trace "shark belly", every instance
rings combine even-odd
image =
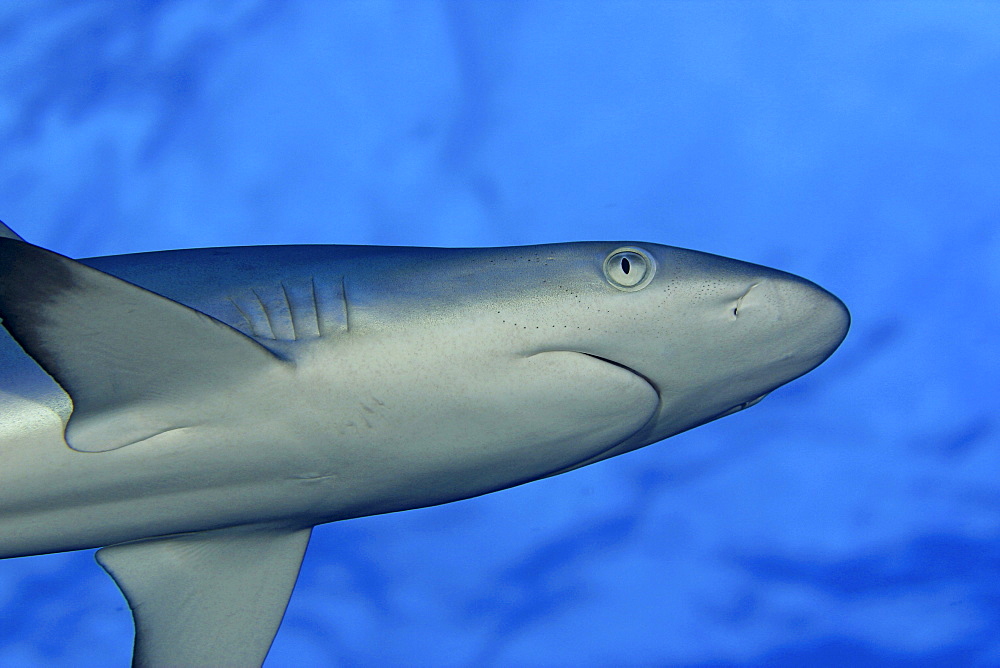
[[[74,451],[64,439],[65,421],[72,408],[66,395],[19,350],[4,350],[6,366],[21,366],[19,386],[0,387],[0,456],[6,464],[0,470],[0,558],[107,546],[137,540],[244,525],[298,528],[338,520],[428,506],[480,495],[544,477],[622,442],[643,427],[657,406],[657,395],[645,381],[616,366],[574,353],[555,352],[508,360],[496,367],[458,359],[435,379],[394,375],[391,371],[423,342],[396,342],[397,354],[364,347],[345,355],[345,344],[335,348],[341,377],[331,383],[322,360],[330,351],[319,349],[315,358],[279,382],[252,384],[226,394],[228,404],[243,407],[241,418],[174,430],[122,448],[100,452]],[[559,406],[568,417],[534,419],[554,412],[534,410],[541,405]],[[357,368],[343,367],[343,358],[367,360]],[[582,373],[592,380],[586,386],[576,381]],[[516,386],[521,392],[506,391],[505,385]]]
[[[280,525],[296,527],[314,516],[316,486],[302,462],[309,459],[282,449],[282,443],[271,443],[263,451],[239,431],[222,436],[212,427],[167,434],[123,449],[104,452],[81,452],[70,448],[65,439],[65,424],[73,408],[68,396],[6,336],[0,337],[0,366],[5,372],[0,381],[0,558],[91,548],[154,537],[240,525]]]
[[[267,471],[225,476],[224,481],[206,473],[234,463],[215,455],[209,443],[190,442],[175,449],[175,455],[184,449],[188,462],[168,452],[150,453],[137,449],[97,453],[81,453],[66,447],[61,420],[45,408],[20,405],[18,425],[32,419],[34,426],[11,439],[5,424],[0,426],[0,449],[5,465],[0,474],[0,558],[92,548],[148,538],[241,525],[307,526],[309,482]],[[7,401],[4,412],[10,415],[13,402]]]
[[[655,392],[622,369],[571,353],[551,353],[519,364],[540,368],[536,374],[515,376],[510,382],[530,387],[530,378],[564,378],[581,366],[605,375],[589,397],[576,386],[572,398],[547,387],[527,395],[532,402],[579,403],[571,423],[530,420],[524,402],[480,411],[469,408],[488,399],[470,394],[458,405],[432,382],[379,381],[386,373],[354,373],[342,385],[317,387],[310,376],[292,375],[289,387],[247,388],[232,401],[247,408],[243,424],[201,425],[169,432],[123,448],[102,452],[80,452],[68,446],[63,433],[68,400],[55,383],[31,397],[4,394],[0,416],[0,558],[100,547],[131,541],[242,525],[296,527],[433,505],[488,493],[543,477],[624,440],[643,426],[656,405]],[[414,394],[442,393],[440,410],[415,410]],[[469,389],[479,385],[478,372],[500,380],[499,369],[464,370]],[[295,396],[320,396],[325,390],[332,398],[318,409]],[[619,401],[630,405],[630,412],[606,398],[607,384],[617,388]],[[267,410],[274,395],[287,397],[281,411]],[[443,386],[459,385],[461,377],[444,378]]]

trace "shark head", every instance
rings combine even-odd
[[[451,480],[471,481],[487,472],[480,486],[448,496],[465,496],[561,472],[639,448],[753,405],[771,391],[820,365],[844,339],[849,325],[848,311],[837,298],[810,282],[784,272],[699,252],[653,244],[589,242],[501,249],[395,249],[382,256],[368,255],[350,271],[345,294],[355,346],[367,340],[375,347],[359,357],[380,362],[367,370],[375,379],[364,392],[387,405],[420,405],[422,412],[411,416],[400,450],[429,438],[436,446],[421,446],[420,463],[437,460]],[[418,388],[424,398],[392,398],[393,387]]]
[[[845,338],[850,322],[849,312],[838,298],[811,282],[782,271],[695,251],[652,244],[624,244],[593,246],[590,259],[590,280],[575,283],[582,297],[574,310],[594,313],[585,336],[564,346],[628,370],[645,381],[656,391],[657,407],[646,424],[629,438],[582,464],[627,452],[755,405],[773,390],[810,371],[829,357]]]

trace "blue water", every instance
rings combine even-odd
[[[855,316],[851,335],[831,361],[747,411],[638,452],[560,477],[462,503],[318,528],[268,667],[345,664],[353,666],[1000,665],[1000,442],[996,409],[1000,370],[1000,4],[991,2],[348,2],[49,2],[0,3],[0,217],[32,242],[75,257],[193,246],[294,243],[504,245],[587,239],[637,239],[699,249],[786,269],[816,281],[844,299]],[[126,666],[132,623],[119,593],[86,552],[0,562],[0,666]]]

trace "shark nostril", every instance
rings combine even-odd
[[[737,299],[732,311],[733,317],[738,317],[741,308],[745,299],[754,289],[760,285],[759,281],[758,283],[753,284]]]

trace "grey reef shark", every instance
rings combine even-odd
[[[0,440],[0,558],[99,548],[95,558],[120,587],[132,611],[135,629],[133,666],[259,665],[264,661],[289,600],[312,529],[319,524],[458,501],[573,470],[636,449],[754,405],[772,390],[810,371],[832,354],[848,332],[849,314],[842,301],[807,280],[773,269],[699,252],[649,243],[587,242],[500,248],[442,248],[300,245],[175,250],[73,260],[26,242],[0,223]]]

